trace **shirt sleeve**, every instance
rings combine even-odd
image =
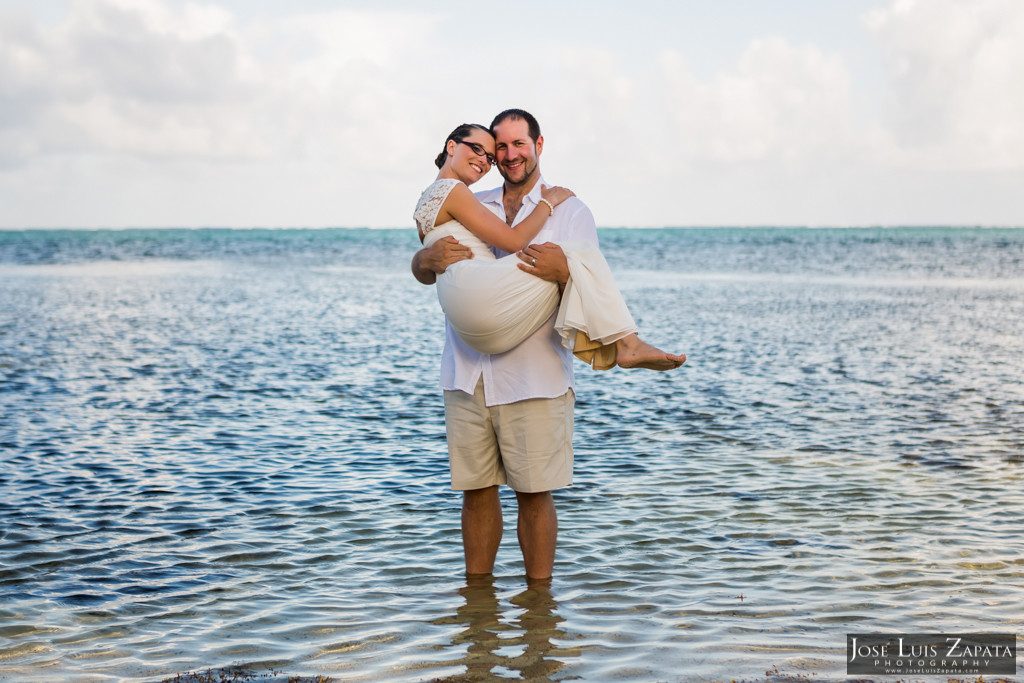
[[[562,233],[566,241],[581,240],[591,243],[599,248],[599,244],[595,221],[592,212],[583,202],[576,198],[571,198],[562,204],[571,209],[572,213]]]

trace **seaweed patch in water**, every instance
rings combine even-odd
[[[160,683],[246,683],[259,680],[279,680],[284,674],[273,670],[269,671],[259,672],[241,668],[228,668],[214,671],[210,668],[204,672],[191,672],[177,675],[172,678],[165,679]],[[332,683],[334,679],[320,675],[314,677],[290,676],[284,679],[288,683]]]
[[[803,673],[791,674],[781,671],[776,664],[770,669],[765,671],[764,683],[817,683],[820,679],[815,678],[817,673],[807,674]],[[947,678],[947,683],[1017,683],[1016,679],[1003,678],[985,679],[982,675],[975,678],[966,679],[962,678]],[[913,678],[909,679],[901,678],[890,683],[920,683],[921,679]],[[875,683],[874,679],[859,678],[857,679],[847,679],[849,683]],[[759,679],[750,680],[746,679],[739,680],[731,679],[730,683],[760,683]],[[715,679],[715,683],[722,683],[719,679]]]

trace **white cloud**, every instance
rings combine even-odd
[[[74,2],[65,23],[48,33],[18,17],[0,23],[1,64],[4,71],[4,104],[27,115],[15,118],[4,132],[0,153],[6,166],[31,162],[41,155],[84,154],[172,157],[192,156],[209,158],[247,156],[251,150],[232,120],[233,109],[250,101],[256,93],[255,84],[242,77],[238,41],[225,31],[231,18],[220,10],[189,5],[175,15],[155,0],[109,0],[105,2]]]
[[[665,107],[679,124],[678,139],[686,139],[693,159],[733,164],[776,158],[791,162],[835,153],[849,143],[849,114],[852,102],[850,79],[841,58],[825,53],[813,46],[794,46],[779,36],[755,41],[741,54],[733,67],[708,84],[699,83],[688,74],[673,54],[663,55],[662,61],[672,98]]]
[[[95,0],[74,2],[62,24],[45,30],[23,12],[0,15],[0,108],[10,113],[0,124],[0,167],[28,178],[54,172],[54,192],[81,198],[80,191],[65,184],[124,183],[127,176],[137,198],[153,195],[142,187],[146,182],[164,184],[171,195],[201,175],[212,183],[205,192],[192,192],[193,224],[209,222],[202,213],[224,215],[221,207],[211,208],[242,179],[264,184],[276,199],[248,198],[256,206],[236,208],[256,224],[338,224],[346,213],[360,223],[371,223],[381,215],[371,191],[403,168],[411,139],[428,141],[405,124],[416,117],[417,92],[430,88],[404,72],[418,55],[429,53],[430,18],[407,14],[337,11],[239,25],[232,15],[216,7],[189,3],[176,10],[160,0]],[[67,169],[81,169],[89,158],[102,173],[69,178]],[[289,217],[282,196],[308,197]],[[44,208],[44,222],[67,220],[53,204]],[[322,196],[309,198],[310,188],[321,188]],[[402,224],[394,214],[384,220]]]
[[[544,124],[558,133],[550,137],[545,153],[548,159],[558,153],[562,178],[587,199],[603,225],[650,225],[739,222],[763,223],[767,214],[779,215],[779,201],[807,203],[799,191],[779,193],[779,179],[797,183],[831,168],[838,158],[848,157],[858,145],[851,120],[853,94],[849,75],[841,58],[809,45],[794,45],[779,36],[754,41],[710,81],[700,80],[680,52],[663,49],[645,71],[630,72],[617,54],[603,49],[560,59],[557,79],[565,84],[549,93],[554,125]]]
[[[393,82],[419,46],[416,36],[426,24],[417,16],[340,11],[236,27],[233,17],[220,8],[189,3],[176,12],[158,0],[101,0],[74,2],[66,22],[48,34],[21,18],[0,23],[6,101],[45,110],[45,117],[21,117],[18,133],[38,142],[33,149],[58,153],[67,151],[207,159],[267,156],[271,147],[284,154],[345,146],[362,136],[384,134],[408,100],[402,96],[404,83]]]
[[[867,15],[866,23],[881,48],[889,81],[882,154],[887,162],[930,168],[961,169],[1023,169],[1024,161],[1024,4],[1017,0],[931,0],[924,2],[901,0]]]

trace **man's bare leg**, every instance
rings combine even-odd
[[[678,368],[685,362],[687,356],[667,353],[645,342],[634,333],[615,342],[616,346],[616,363],[623,368],[642,368],[663,371]]]
[[[557,515],[551,491],[536,493],[516,493],[518,502],[518,537],[523,556],[528,579],[546,579],[552,576],[557,536]]]
[[[492,573],[503,530],[502,518],[498,486],[481,489],[464,491],[461,522],[466,570],[467,575],[488,574]]]

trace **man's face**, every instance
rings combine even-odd
[[[509,185],[521,185],[533,181],[538,174],[538,161],[543,145],[543,135],[535,142],[529,137],[529,126],[525,120],[508,118],[498,124],[494,129],[497,169]]]

